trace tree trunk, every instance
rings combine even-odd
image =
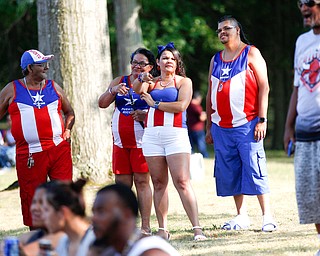
[[[117,50],[119,75],[128,74],[130,73],[130,68],[129,59],[134,50],[135,50],[139,47],[143,46],[142,33],[139,18],[139,13],[140,5],[138,5],[136,0],[114,0],[115,15],[117,42]]]
[[[95,181],[104,182],[110,179],[111,169],[112,136],[110,127],[112,107],[107,110],[99,109],[97,101],[100,94],[104,92],[108,83],[112,78],[108,24],[106,1],[96,0],[85,1],[73,0],[37,0],[38,22],[39,50],[46,54],[54,53],[55,57],[51,64],[49,76],[62,86],[75,111],[76,121],[72,133],[72,149],[74,168],[74,177],[84,177]]]

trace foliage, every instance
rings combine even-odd
[[[21,76],[20,59],[21,55],[26,49],[37,48],[37,27],[36,4],[34,0],[0,0],[0,13],[1,17],[0,30],[0,35],[1,39],[0,46],[0,88],[4,87],[6,83]]]
[[[232,14],[240,21],[249,40],[253,44],[259,49],[267,62],[270,87],[270,101],[268,117],[268,136],[266,142],[266,147],[274,149],[281,149],[285,119],[291,92],[293,59],[295,41],[298,35],[303,31],[301,15],[294,1],[288,0],[279,1],[275,0],[265,1],[250,0],[240,1],[231,0],[227,1],[219,0],[214,1],[208,0],[199,1],[183,0],[138,0],[141,6],[140,15],[140,20],[145,46],[156,53],[158,44],[166,44],[172,40],[184,58],[187,74],[193,81],[194,89],[199,90],[205,95],[207,91],[208,70],[211,57],[218,51],[223,49],[215,33],[218,19],[225,14]],[[37,21],[35,0],[0,0],[0,12],[2,16],[2,24],[0,24],[0,34],[2,39],[0,43],[0,89],[7,82],[20,76],[19,60],[22,53],[26,48],[37,48]],[[109,26],[113,72],[115,75],[117,67],[116,32],[115,28],[113,0],[107,0],[108,6]]]

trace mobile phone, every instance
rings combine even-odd
[[[288,148],[287,153],[288,157],[289,157],[294,154],[295,149],[295,145],[291,139],[288,144]]]

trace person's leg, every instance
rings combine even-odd
[[[150,174],[148,173],[134,173],[134,181],[137,192],[138,202],[139,202],[139,206],[141,217],[141,229],[144,234],[151,234],[150,223],[150,219],[152,203],[152,193],[149,181],[150,181]]]
[[[189,173],[190,154],[186,153],[180,153],[176,154],[167,156],[167,160],[173,183],[178,192],[184,208],[191,223],[193,227],[200,227],[199,223],[197,202],[192,186],[190,182],[190,171]],[[199,228],[194,228],[194,235],[201,235],[203,231]]]
[[[52,148],[46,151],[46,154],[50,162],[49,163],[47,167],[48,169],[48,175],[51,181],[52,180],[72,180],[72,175],[73,175],[72,171],[73,167],[72,164],[71,149],[70,145],[71,144],[66,141],[62,141],[59,145]]]
[[[257,196],[261,209],[263,217],[264,215],[271,216],[270,203],[270,199],[269,194],[263,194],[261,195],[257,195]]]
[[[202,131],[196,131],[196,138],[197,142],[196,143],[199,151],[203,156],[204,158],[208,158],[209,156],[207,149],[207,146],[205,140],[205,134],[204,130],[200,130]]]
[[[132,188],[133,182],[133,175],[131,174],[115,174],[115,182],[117,183],[121,183],[131,188]]]
[[[29,156],[28,154],[20,154],[16,156],[17,162],[16,166],[18,181],[20,189],[21,206],[23,218],[24,225],[29,226],[30,230],[34,229],[32,228],[32,219],[30,209],[31,204],[34,193],[36,188],[41,184],[47,181],[47,171],[48,159],[45,152],[40,152],[31,155],[34,160],[34,165],[30,169],[27,165],[28,160]]]
[[[235,203],[237,212],[237,215],[247,215],[247,210],[246,206],[244,202],[244,195],[235,195],[234,198]]]
[[[166,160],[164,156],[150,156],[145,158],[146,159],[150,172],[151,177],[154,189],[154,196],[153,194],[154,202],[154,206],[158,223],[160,229],[157,234],[163,237],[168,239],[168,235],[166,231],[167,229],[167,219],[169,203],[168,196],[168,168]]]

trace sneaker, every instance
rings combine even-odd
[[[225,230],[243,230],[248,229],[250,225],[250,221],[248,215],[237,215],[235,218],[225,223],[224,224],[221,228]]]

